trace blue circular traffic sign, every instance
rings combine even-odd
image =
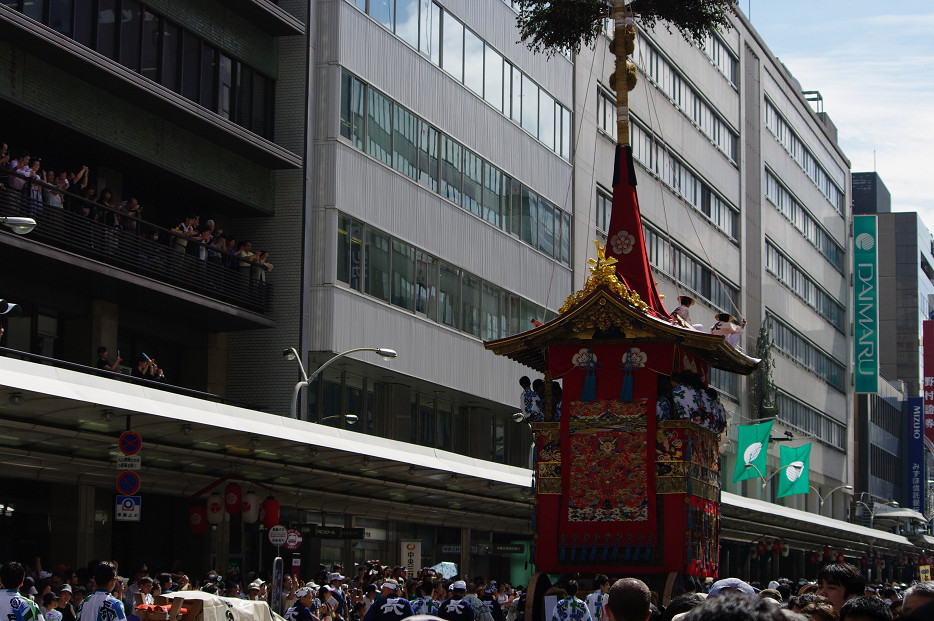
[[[137,432],[129,430],[120,435],[118,444],[120,451],[125,455],[131,456],[136,454],[140,451],[142,443],[141,437]]]
[[[137,473],[132,471],[124,471],[117,476],[116,487],[119,493],[127,496],[136,494],[140,488],[140,479]]]

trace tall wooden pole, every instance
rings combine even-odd
[[[634,51],[635,27],[631,17],[627,14],[625,0],[615,0],[612,15],[615,26],[613,49],[616,59],[613,86],[616,92],[617,102],[617,125],[618,143],[624,145],[630,145],[629,102],[628,93],[636,87],[636,74],[635,65],[627,58]]]

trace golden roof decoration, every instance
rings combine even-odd
[[[605,244],[601,245],[600,240],[593,240],[597,250],[597,259],[588,259],[590,274],[582,289],[570,295],[559,310],[559,315],[563,314],[575,306],[600,286],[605,286],[635,308],[643,312],[647,312],[648,306],[637,293],[624,285],[617,277],[615,264],[619,263],[615,257],[607,257],[605,253]]]

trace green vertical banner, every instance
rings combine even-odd
[[[853,217],[854,237],[854,272],[855,378],[855,393],[874,393],[878,391],[879,362],[878,349],[878,280],[877,219],[875,215],[857,215]]]
[[[764,478],[767,460],[767,447],[774,420],[754,425],[742,425],[737,428],[738,439],[736,463],[734,473],[733,482],[736,483],[743,480],[759,477]]]
[[[778,476],[778,484],[777,497],[809,493],[809,465],[812,442],[799,447],[780,446],[780,472]]]

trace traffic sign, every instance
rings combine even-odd
[[[139,470],[141,466],[141,456],[137,455],[120,455],[115,462],[116,467],[121,470]]]
[[[284,545],[287,541],[288,533],[287,529],[281,525],[271,527],[268,533],[268,538],[271,544],[277,547]]]
[[[141,518],[141,497],[130,495],[118,495],[116,498],[115,517],[115,521],[120,521],[139,522]]]
[[[129,496],[137,493],[140,488],[140,479],[138,473],[131,471],[123,471],[117,476],[116,485],[117,490],[120,494]]]
[[[293,551],[298,549],[300,547],[303,540],[301,533],[296,529],[288,529],[285,543],[285,547],[289,550]]]
[[[120,451],[125,455],[135,455],[141,450],[142,442],[140,435],[134,431],[129,430],[120,435],[118,444]]]

